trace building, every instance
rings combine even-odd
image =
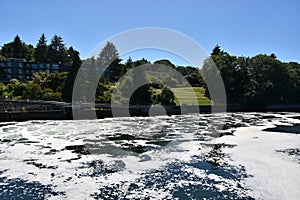
[[[46,71],[50,73],[58,73],[62,71],[65,71],[66,67],[67,66],[62,66],[58,64],[52,63],[43,63],[29,62],[24,59],[9,58],[2,61],[0,61],[0,82],[4,82],[5,83],[9,82],[9,80],[15,78],[19,80],[28,80],[32,79],[33,75],[33,73],[38,72]]]

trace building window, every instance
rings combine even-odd
[[[44,64],[40,63],[38,68],[40,69],[44,69]]]
[[[38,65],[34,63],[34,64],[31,65],[32,70],[33,69],[37,69],[38,67]]]
[[[52,69],[57,70],[59,69],[59,66],[57,64],[53,64],[55,65],[52,65]]]

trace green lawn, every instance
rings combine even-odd
[[[198,102],[199,105],[209,105],[211,104],[211,100],[204,96],[205,90],[204,88],[200,87],[192,87],[194,88],[188,87],[182,87],[180,88],[172,88],[172,89],[174,92],[176,99],[176,104],[179,105],[179,103],[178,99],[181,99],[180,103],[183,104],[190,105],[195,104],[193,105],[198,104],[195,102]],[[196,98],[195,100],[194,96],[195,94]]]

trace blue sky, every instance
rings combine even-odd
[[[24,42],[35,45],[41,34],[45,33],[49,42],[55,33],[62,37],[67,46],[71,45],[81,53],[83,59],[101,42],[113,35],[129,29],[145,27],[159,27],[172,29],[183,33],[194,39],[209,52],[217,43],[226,51],[233,55],[253,56],[259,53],[276,54],[280,60],[300,62],[300,18],[299,14],[300,4],[297,0],[276,1],[264,0],[253,0],[249,1],[237,0],[218,1],[214,0],[180,0],[166,0],[138,1],[134,0],[120,1],[112,0],[108,1],[90,0],[83,1],[79,0],[25,0],[1,0],[1,13],[0,46],[11,41],[18,34]],[[151,59],[157,59],[167,57],[171,55],[152,52],[147,52],[132,54],[134,60],[143,57]],[[181,60],[171,56],[174,63],[180,64]]]

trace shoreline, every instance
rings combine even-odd
[[[117,110],[118,114],[118,117],[126,116],[126,112],[130,114],[130,116],[148,117],[151,108],[151,116],[156,115],[176,115],[197,113],[208,114],[212,112],[212,107],[214,112],[287,112],[300,112],[300,104],[271,105],[262,107],[252,107],[240,105],[226,105],[226,109],[224,105],[189,105],[177,106],[173,105],[163,106],[164,110],[162,112],[162,106],[137,105],[125,106],[117,106],[113,107],[109,104],[90,104],[88,103],[78,104],[78,107],[72,109],[72,104],[64,102],[36,101],[12,101],[6,100],[2,102],[2,106],[0,109],[0,122],[20,121],[39,120],[73,120],[73,112],[80,112],[81,119],[91,119],[91,113],[99,119],[113,117],[113,110]]]

